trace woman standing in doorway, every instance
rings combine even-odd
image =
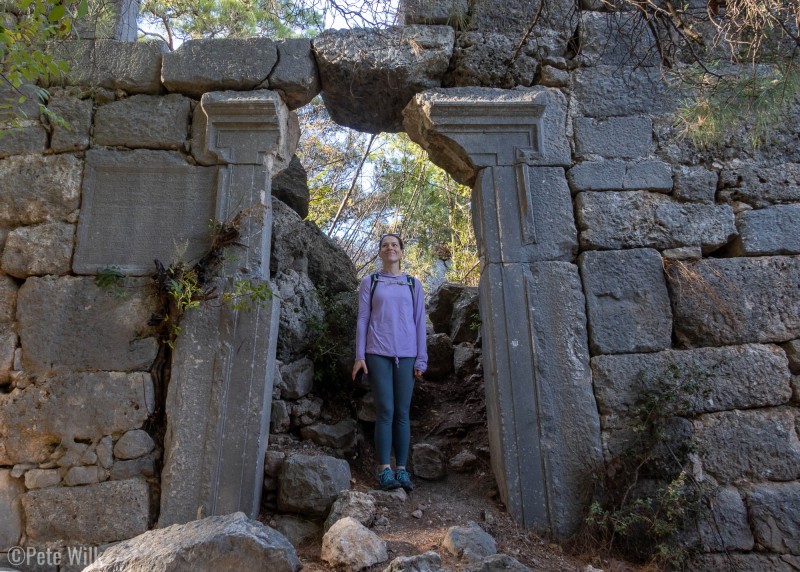
[[[378,464],[378,479],[381,490],[391,490],[401,487],[410,492],[414,487],[406,467],[409,453],[410,437],[409,412],[415,377],[420,377],[427,367],[426,333],[424,293],[420,282],[401,271],[403,241],[398,234],[385,234],[380,238],[378,255],[382,262],[382,271],[362,278],[359,288],[359,303],[356,339],[356,357],[352,374],[354,380],[360,371],[368,375],[376,406],[377,415],[374,438]],[[395,452],[396,470],[391,470],[391,449]]]

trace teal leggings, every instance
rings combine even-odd
[[[371,354],[365,356],[368,369],[368,377],[373,394],[376,407],[376,419],[374,437],[378,465],[389,465],[392,446],[394,446],[396,465],[403,466],[407,464],[410,441],[410,426],[409,413],[414,384],[413,366],[415,361],[414,357],[400,358],[397,364],[393,358]]]

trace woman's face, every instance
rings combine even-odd
[[[379,256],[383,261],[388,263],[399,262],[402,258],[403,251],[398,238],[393,236],[386,236],[380,243]]]

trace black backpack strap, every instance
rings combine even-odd
[[[370,310],[372,307],[372,301],[374,296],[374,292],[377,285],[378,273],[372,273],[371,275],[370,294]]]
[[[410,288],[412,300],[412,308],[415,308],[415,279],[413,276],[407,275],[407,280],[409,288]]]

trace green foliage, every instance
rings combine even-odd
[[[225,292],[222,297],[223,301],[231,306],[234,310],[241,311],[250,311],[255,308],[260,307],[266,307],[267,303],[272,300],[274,295],[266,282],[258,282],[248,279],[234,281],[233,291]]]
[[[94,280],[95,285],[100,288],[108,291],[114,295],[117,299],[124,299],[128,297],[128,293],[125,287],[125,274],[116,266],[110,266],[102,269],[99,273],[95,275]]]

